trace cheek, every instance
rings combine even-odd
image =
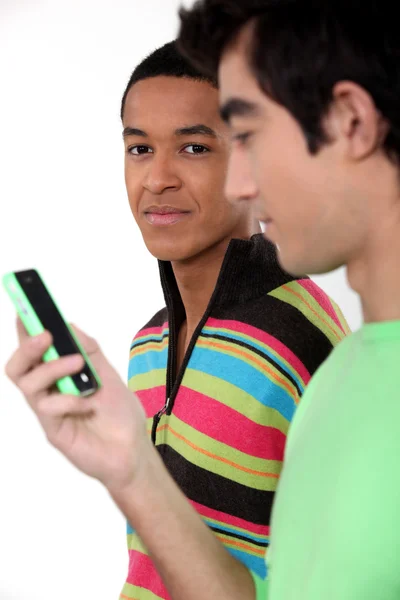
[[[140,200],[142,187],[140,173],[137,169],[133,170],[129,165],[125,167],[125,183],[129,202],[131,209],[134,214],[137,212],[138,205]]]

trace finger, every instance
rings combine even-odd
[[[89,336],[74,324],[70,324],[74,332],[82,346],[88,355],[94,354],[100,350],[99,346],[96,340]]]
[[[56,360],[49,361],[38,366],[19,379],[18,386],[30,404],[33,404],[38,398],[48,394],[48,390],[55,384],[55,382],[63,377],[74,374],[81,370],[84,364],[84,358],[79,354],[74,355],[69,355]]]
[[[20,345],[24,341],[29,338],[29,335],[26,330],[19,316],[17,316],[16,321],[17,332],[18,338]]]
[[[47,396],[39,401],[37,405],[37,413],[40,418],[61,418],[71,416],[82,416],[91,414],[94,412],[95,406],[94,400],[88,397],[85,398],[57,393],[55,393]]]
[[[5,371],[8,377],[15,383],[24,375],[40,362],[44,353],[51,344],[52,340],[50,335],[47,331],[35,337],[28,337],[22,341],[21,346],[15,351],[5,368]]]

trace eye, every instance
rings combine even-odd
[[[248,141],[250,138],[252,134],[253,133],[249,131],[247,132],[233,134],[232,139],[233,142],[236,142],[241,145],[245,145]]]
[[[189,154],[193,154],[197,155],[204,154],[210,151],[206,146],[199,144],[190,144],[186,146],[185,146],[183,150]]]
[[[129,154],[137,156],[138,155],[153,153],[153,151],[149,146],[141,145],[136,145],[128,147],[127,151]]]

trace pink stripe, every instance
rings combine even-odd
[[[299,280],[298,282],[318,303],[321,307],[332,319],[339,327],[345,333],[342,325],[338,316],[331,303],[328,295],[318,286],[311,280]]]
[[[233,332],[241,333],[250,336],[256,341],[260,341],[268,346],[290,364],[302,379],[306,385],[310,379],[310,374],[304,365],[294,353],[290,349],[277,339],[264,331],[250,325],[234,320],[221,320],[210,318],[207,321],[206,326],[229,329]]]
[[[134,550],[129,550],[129,569],[127,583],[146,589],[166,600],[171,599],[167,591],[150,558],[146,555]]]
[[[142,390],[135,392],[139,398],[145,410],[147,417],[153,417],[156,413],[162,409],[166,401],[166,391],[165,386],[158,386],[150,389]]]
[[[190,502],[197,512],[204,517],[216,520],[229,526],[238,527],[257,535],[266,536],[270,536],[270,527],[263,525],[257,525],[242,519],[210,508],[191,500]]]
[[[207,396],[181,385],[179,392],[174,404],[173,415],[196,430],[212,438],[244,453],[261,459],[283,461],[286,436],[276,428],[265,426],[255,423],[239,412]]]
[[[133,339],[133,341],[137,340],[139,338],[154,334],[156,335],[160,335],[162,334],[164,329],[168,329],[168,322],[165,322],[164,324],[158,327],[154,327],[140,330]]]

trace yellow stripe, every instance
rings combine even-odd
[[[271,292],[270,295],[280,300],[289,304],[299,310],[308,320],[314,324],[323,332],[334,346],[345,336],[343,332],[328,314],[324,311],[320,305],[305,288],[295,281],[284,285]]]
[[[144,588],[127,583],[126,582],[119,597],[120,600],[163,600],[163,598]]]
[[[331,303],[335,311],[344,330],[346,335],[350,335],[352,332],[342,311],[339,306],[334,300],[330,298]]]
[[[281,461],[263,459],[252,456],[240,451],[199,432],[177,418],[173,415],[163,415],[157,430],[157,443],[168,445],[189,462],[215,474],[226,477],[241,484],[261,490],[275,491],[282,466]]]
[[[130,358],[133,358],[134,356],[138,356],[149,351],[161,351],[165,349],[168,345],[168,339],[165,339],[161,342],[156,342],[152,341],[139,346],[133,348],[130,352]]]

